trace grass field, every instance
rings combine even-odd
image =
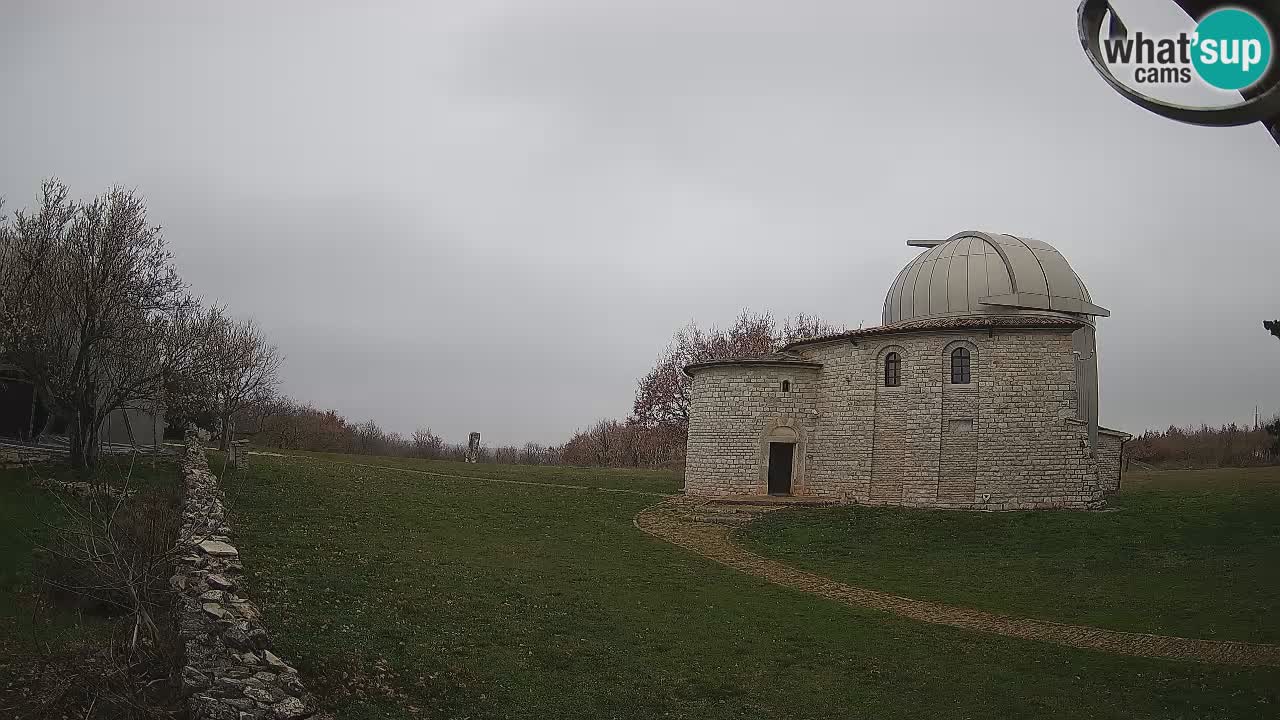
[[[376,457],[321,453],[290,453],[325,460],[339,464],[402,468],[422,473],[459,476],[481,476],[491,479],[554,485],[567,484],[596,488],[672,494],[680,492],[683,486],[682,473],[633,469],[477,464],[392,457]]]
[[[870,611],[855,610],[747,577],[642,534],[631,523],[636,512],[659,498],[645,495],[520,484],[527,482],[676,490],[675,475],[397,461],[395,470],[358,466],[390,463],[385,458],[258,458],[247,474],[224,477],[245,563],[279,648],[302,668],[329,707],[344,719],[421,717],[602,718],[1052,717],[1181,718],[1275,717],[1280,707],[1280,670],[1232,668],[1118,657],[910,622]],[[446,478],[439,475],[487,475],[516,484]]]
[[[26,653],[39,646],[54,646],[101,625],[93,615],[41,603],[42,588],[37,577],[38,559],[35,546],[49,542],[52,536],[51,526],[64,524],[66,520],[62,504],[54,494],[32,485],[36,479],[78,480],[71,468],[63,465],[42,465],[29,468],[0,469],[0,656]],[[177,470],[173,463],[164,463],[154,469],[144,462],[134,468],[133,487],[138,488],[163,482],[176,482]],[[114,484],[128,467],[118,466],[116,459],[106,458],[102,471]],[[76,503],[76,499],[64,496],[64,502]]]
[[[1019,615],[1126,630],[1207,638],[1280,643],[1280,467],[1207,471],[1176,471],[1129,475],[1108,513],[975,513],[859,507],[774,513],[739,534],[739,540],[752,550],[845,582],[905,595]]]
[[[79,625],[76,613],[56,611],[48,614],[41,613],[40,588],[36,574],[35,546],[48,538],[47,524],[61,520],[60,506],[53,496],[32,486],[33,474],[25,469],[0,469],[0,684],[4,681],[4,667],[25,657],[47,642],[54,646],[64,645],[76,634]],[[46,468],[39,468],[38,475],[43,476],[49,474]]]
[[[72,710],[82,714],[88,701],[66,686],[76,682],[77,666],[84,655],[101,649],[113,627],[97,606],[72,597],[48,594],[40,578],[41,560],[37,547],[52,542],[52,527],[68,523],[63,503],[78,504],[83,502],[67,495],[61,501],[53,494],[32,484],[36,478],[78,479],[68,466],[46,465],[0,470],[0,718],[59,717]],[[176,482],[177,468],[172,462],[162,462],[154,469],[145,461],[134,466],[131,487],[146,492],[166,491]],[[102,475],[115,485],[128,470],[127,459],[103,458]]]

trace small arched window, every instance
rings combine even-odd
[[[885,356],[884,373],[884,385],[887,387],[898,387],[900,384],[900,367],[901,363],[899,354],[896,352],[890,352]]]
[[[970,384],[971,380],[971,357],[970,352],[967,348],[961,347],[957,347],[951,354],[951,380],[952,384]]]
[[[781,392],[790,392],[790,380],[783,380],[781,384]]]

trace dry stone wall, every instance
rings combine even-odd
[[[1095,459],[1087,446],[1087,427],[1075,420],[1078,405],[1071,329],[968,331],[933,330],[895,333],[803,346],[790,351],[822,366],[804,377],[803,390],[780,403],[774,390],[785,373],[776,368],[741,365],[711,366],[694,372],[685,491],[699,496],[762,493],[763,434],[778,417],[803,418],[805,470],[793,493],[861,503],[988,510],[1098,507],[1119,474],[1119,434],[1101,436]],[[961,345],[971,351],[971,384],[950,383],[950,352]],[[897,351],[901,359],[899,387],[884,387],[884,356]]]
[[[186,655],[180,678],[191,720],[301,720],[317,716],[315,698],[307,692],[296,670],[272,651],[271,639],[257,607],[245,596],[244,573],[227,518],[222,492],[208,466],[203,445],[207,437],[190,433],[182,465],[184,489],[180,551],[184,552],[169,583],[178,595],[176,619]]]

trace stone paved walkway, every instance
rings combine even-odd
[[[783,586],[807,592],[851,606],[872,608],[915,620],[1024,639],[1044,641],[1077,648],[1144,657],[1256,666],[1280,666],[1280,645],[1196,639],[1129,632],[1000,615],[988,612],[904,597],[845,584],[751,553],[730,540],[731,525],[744,521],[742,508],[725,508],[676,496],[640,512],[634,520],[638,529],[737,570]],[[775,508],[758,508],[757,513]]]

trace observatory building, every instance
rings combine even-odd
[[[1060,252],[1043,241],[967,230],[944,241],[914,241],[908,244],[927,248],[898,274],[885,296],[882,326],[800,341],[766,356],[696,363],[684,369],[693,378],[684,491],[693,497],[791,495],[857,503],[982,510],[1100,507],[1119,486],[1121,449],[1128,435],[1099,426],[1095,320],[1110,313],[1093,302],[1084,284]]]

